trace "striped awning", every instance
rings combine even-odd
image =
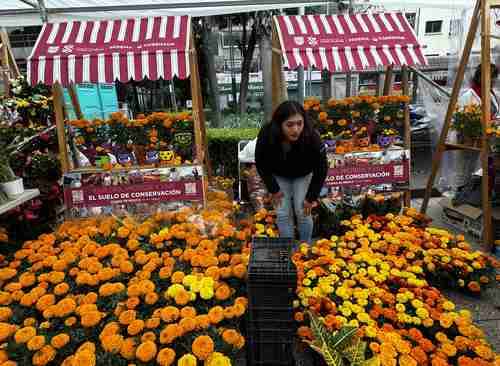
[[[189,16],[168,16],[164,17],[140,18],[103,21],[79,21],[63,23],[46,23],[43,27],[32,53],[28,60],[28,78],[33,85],[39,82],[50,85],[58,81],[65,86],[71,83],[110,83],[116,80],[123,82],[146,79],[155,80],[161,78],[169,80],[176,76],[182,79],[189,77],[189,52],[190,20]]]
[[[407,65],[412,66],[428,64],[423,54],[414,32],[403,13],[359,13],[361,14],[334,15],[275,16],[274,19],[284,58],[285,68],[294,69],[300,66],[326,69],[332,72],[358,71],[392,65],[397,66]]]

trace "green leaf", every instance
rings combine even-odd
[[[343,326],[338,332],[334,334],[332,338],[330,338],[330,343],[327,345],[332,349],[341,349],[345,348],[352,339],[352,337],[356,334],[357,330],[357,327]]]
[[[346,358],[350,363],[351,366],[363,366],[363,364],[366,360],[365,355],[367,345],[366,342],[361,341],[360,337],[355,337],[351,343],[347,347],[342,350],[342,356]]]

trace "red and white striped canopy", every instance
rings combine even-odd
[[[155,80],[161,78],[169,80],[176,76],[182,79],[189,77],[189,52],[190,18],[186,16],[169,16],[167,17],[141,18],[103,21],[79,21],[63,23],[46,23],[43,27],[32,53],[28,60],[28,78],[33,85],[39,82],[50,85],[58,81],[65,86],[73,82],[110,83],[116,80],[123,82],[146,79]]]
[[[412,29],[404,15],[400,13],[362,13],[364,14],[332,15],[276,16],[274,19],[283,52],[285,67],[295,69],[301,65],[305,67],[314,67],[321,70],[326,69],[332,72],[358,71],[391,65],[399,66],[406,65],[426,65],[427,61]]]

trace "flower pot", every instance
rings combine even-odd
[[[7,195],[10,198],[14,198],[23,193],[24,193],[24,189],[23,180],[22,178],[16,178],[18,179],[9,182],[3,183],[0,185],[2,189]]]
[[[389,136],[379,135],[377,138],[377,143],[380,147],[384,148],[388,148],[389,147],[393,144],[395,140],[395,136]]]

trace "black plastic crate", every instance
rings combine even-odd
[[[248,366],[288,366],[293,364],[294,362],[292,351],[292,341],[285,342],[281,342],[275,337],[275,342],[258,342],[251,339],[248,340],[247,356]]]
[[[273,331],[286,332],[286,334],[290,334],[295,335],[297,328],[297,324],[295,321],[270,319],[264,320],[253,320],[247,319],[247,329],[255,330],[257,332],[266,332],[270,330]]]
[[[247,287],[247,291],[249,302],[249,308],[254,306],[261,307],[277,307],[275,308],[291,307],[295,296],[295,287],[286,287],[277,285],[259,286],[248,284]]]
[[[268,320],[287,321],[293,321],[293,310],[291,307],[287,308],[282,308],[280,309],[272,307],[256,307],[250,308],[247,312],[247,318],[252,321],[264,321]]]
[[[295,285],[297,280],[297,274],[295,266],[292,261],[293,247],[293,243],[291,239],[281,238],[260,238],[254,237],[251,246],[251,252],[248,270],[248,283],[257,283],[286,284]]]
[[[246,336],[249,341],[256,343],[293,343],[294,338],[296,335],[296,329],[293,324],[294,323],[289,323],[288,326],[283,326],[284,324],[279,328],[274,328],[268,327],[265,329],[259,328],[255,328],[250,324],[247,323],[247,332]]]

